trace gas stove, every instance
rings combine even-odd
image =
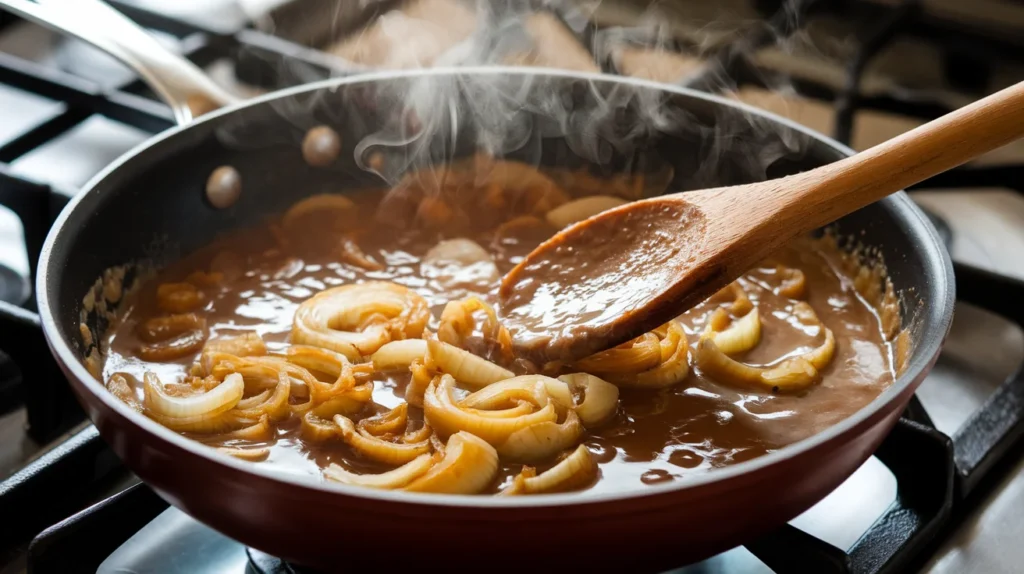
[[[219,534],[170,506],[126,470],[86,420],[41,339],[30,286],[40,246],[56,214],[86,180],[126,150],[172,124],[171,114],[127,69],[80,43],[68,41],[0,12],[0,350],[0,543],[0,572],[302,572]],[[1017,441],[1024,430],[1024,314],[1019,303],[1024,285],[1024,146],[1018,143],[915,187],[910,194],[935,220],[955,261],[958,301],[953,328],[939,362],[878,452],[829,497],[776,532],[677,572],[942,572],[1019,570],[1021,529],[1014,513],[1024,495],[1024,448]],[[522,20],[534,47],[517,62],[637,76],[730,95],[795,119],[860,150],[1024,77],[1024,4],[987,0],[968,10],[953,0],[816,2],[808,0],[662,3],[657,19],[646,2],[500,2],[533,15]],[[478,14],[480,5],[455,0],[310,0],[136,1],[111,2],[169,46],[201,66],[229,90],[245,95],[370,68],[446,64],[445,53],[494,13]]]

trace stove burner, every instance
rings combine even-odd
[[[31,292],[29,281],[19,273],[3,265],[0,265],[0,300],[9,303],[20,306],[28,300]]]
[[[0,415],[3,415],[20,405],[22,398],[21,387],[21,374],[18,368],[7,354],[0,351]]]
[[[144,484],[125,489],[125,482],[134,479],[92,427],[87,427],[0,482],[0,516],[17,516],[18,520],[0,520],[0,570],[7,571],[7,558],[14,556],[36,574],[105,570],[101,566],[131,562],[134,566],[113,571],[201,574],[205,571],[229,572],[212,558],[229,558],[249,572],[264,574],[314,574],[309,571],[225,538],[172,509]],[[853,546],[845,551],[789,525],[747,544],[747,551],[776,573],[802,572],[886,574],[911,570],[934,553],[932,543],[977,506],[977,486],[1001,473],[1006,461],[1015,462],[1020,452],[1008,450],[1024,433],[1024,377],[1017,372],[1004,381],[951,439],[938,432],[917,398],[876,454],[896,478],[897,500]],[[0,145],[0,201],[17,213],[24,224],[29,261],[36,261],[51,220],[74,190],[62,190],[23,179],[6,167],[24,155],[41,148],[94,114],[152,133],[171,126],[170,113],[145,98],[152,95],[137,80],[100,91],[76,75],[0,52],[0,86],[21,90],[64,104],[65,112]],[[1019,45],[958,27],[918,9],[915,0],[899,1],[900,8],[873,3],[758,0],[759,8],[795,21],[798,12],[812,9],[866,18],[855,61],[846,69],[845,88],[798,76],[788,82],[800,96],[834,106],[838,138],[848,143],[856,115],[866,109],[929,121],[950,110],[938,100],[862,94],[862,76],[872,58],[900,36],[914,36],[940,48],[963,47],[994,61],[1019,52]],[[108,0],[137,21],[181,40],[181,52],[202,67],[225,59],[234,64],[235,79],[247,85],[271,89],[351,71],[317,51],[293,44],[289,39],[324,37],[341,29],[337,17],[309,19],[308,3],[288,1],[273,16],[278,39],[252,29],[214,33],[121,0]],[[24,377],[32,383],[21,386],[16,366],[0,351],[0,415],[24,395],[32,435],[51,436],[83,415],[53,404],[74,403],[62,375],[51,360],[40,332],[27,333],[24,318],[0,308],[0,338],[18,344],[5,346],[26,367]],[[1024,325],[1018,302],[1024,295],[1024,282],[956,262],[957,298]],[[1004,187],[1022,192],[1021,164],[958,170],[928,181],[929,189]],[[713,86],[771,88],[773,75],[725,46],[720,65],[705,67],[710,75],[729,75],[735,82],[714,81]],[[30,296],[30,281],[0,265],[0,300],[22,305]],[[747,53],[776,38],[759,27],[752,36],[739,38]],[[954,237],[948,222],[925,210],[948,248]],[[176,554],[203,562],[207,570],[165,558],[179,547],[183,543],[189,550]],[[946,69],[955,84],[964,59],[954,55]],[[148,540],[159,552],[130,554]],[[584,29],[583,45],[590,47],[597,28]],[[0,28],[17,20],[0,10]],[[187,531],[199,539],[195,545],[179,537]],[[695,572],[718,570],[715,566],[695,565]],[[603,64],[606,72],[616,72],[611,62]],[[682,43],[671,49],[686,51]]]

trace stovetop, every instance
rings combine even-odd
[[[0,518],[0,542],[0,574],[12,572],[299,572],[210,530],[167,504],[125,470],[75,406],[34,325],[28,285],[43,237],[56,213],[85,181],[115,157],[171,123],[171,115],[126,69],[103,55],[10,17],[0,17],[0,206],[0,247],[0,295],[0,349],[28,367],[24,376],[0,358]],[[780,572],[1015,571],[1024,557],[1017,511],[1024,497],[1024,451],[1019,444],[1024,384],[1017,373],[1024,358],[1024,282],[1024,149],[1019,144],[923,184],[910,193],[946,231],[956,268],[959,303],[946,348],[902,420],[876,454],[830,496],[779,531],[679,572]],[[719,3],[715,14],[706,2],[675,2],[671,16],[652,29],[635,2],[606,0],[593,13],[584,2],[542,2],[543,10],[565,26],[557,33],[591,51],[594,68],[729,93],[794,118],[860,149],[899,133],[1009,82],[1020,81],[1019,4],[989,0],[967,19],[944,1],[876,1],[833,3],[793,0],[786,2],[733,0]],[[175,2],[137,0],[114,3],[232,90],[244,95],[359,69],[360,62],[339,60],[337,54],[360,54],[352,38],[373,38],[374,16],[400,5],[409,18],[427,18],[422,8],[460,0],[362,1],[306,0],[304,12],[286,0]],[[629,38],[630,42],[610,51],[601,38]],[[771,23],[774,34],[744,23],[758,18]],[[997,4],[1000,17],[984,18],[982,12]],[[308,17],[316,6],[327,10],[320,19]],[[799,28],[785,43],[775,40]]]

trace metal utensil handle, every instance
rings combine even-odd
[[[156,39],[122,14],[100,0],[0,0],[0,7],[60,33],[69,35],[89,43],[119,60],[134,70],[172,109],[177,123],[183,124],[206,112],[234,102],[235,98],[215,84],[200,68],[162,46]]]

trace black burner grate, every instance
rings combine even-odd
[[[929,542],[953,525],[1024,430],[1024,374],[1018,371],[1007,380],[952,438],[939,433],[916,398],[876,454],[897,478],[897,500],[851,549],[843,551],[788,525],[746,547],[776,572],[885,573],[904,571],[929,557]],[[0,484],[0,516],[18,518],[0,521],[0,565],[28,549],[29,569],[35,573],[92,571],[133,533],[167,506],[144,485],[119,489],[129,475],[92,427],[85,427]],[[97,114],[154,134],[172,125],[172,115],[136,80],[108,91],[78,77],[8,55],[0,54],[0,83],[65,103],[66,110],[9,142],[0,142],[0,203],[12,209],[22,220],[32,276],[44,237],[71,192],[13,176],[6,165]],[[975,88],[985,80],[987,67],[978,61],[1003,57],[1022,59],[1022,46],[962,30],[926,14],[914,0],[894,6],[790,0],[785,18],[776,17],[772,23],[794,25],[792,6],[808,14],[818,10],[869,10],[856,61],[851,63],[842,90],[804,80],[790,80],[799,95],[835,104],[836,138],[848,144],[856,111],[872,109],[929,120],[950,111],[941,102],[901,100],[890,96],[862,96],[859,76],[874,56],[902,33],[939,41],[947,50],[946,70],[957,85]],[[351,71],[350,67],[317,51],[247,28],[226,32],[209,30],[120,2],[110,2],[141,24],[179,38],[186,56],[201,66],[225,58],[234,63],[239,80],[271,89]],[[0,360],[0,413],[25,400],[33,439],[47,442],[84,420],[43,340],[33,298],[0,297],[0,348],[30,369],[20,378]],[[1024,328],[1024,312],[1016,302],[1024,297],[1024,282],[957,263],[956,272],[959,299],[1004,316]],[[756,68],[747,57],[751,49],[771,40],[761,28],[715,54],[704,74],[689,80],[697,88],[721,87],[721,77],[731,78],[734,85],[770,86],[771,73]],[[1024,192],[1024,165],[959,168],[920,185],[927,188],[1004,187]],[[258,572],[299,572],[272,558],[251,550],[251,567]],[[778,11],[779,1],[765,0],[757,3],[766,11]],[[588,47],[595,36],[592,27],[579,36]],[[0,28],[16,20],[0,11]],[[606,72],[616,73],[611,62],[598,62]],[[370,11],[381,11],[383,4],[368,3]],[[356,14],[351,21],[362,21],[368,16]]]

